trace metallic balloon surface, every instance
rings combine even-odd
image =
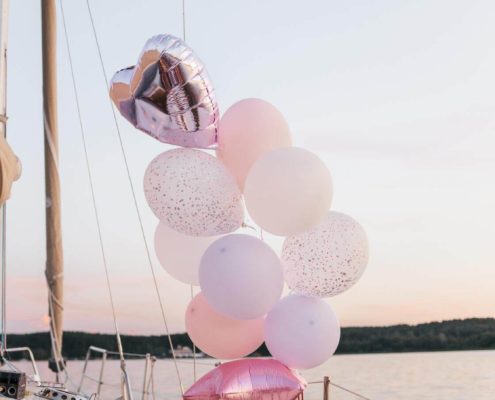
[[[219,118],[219,111],[212,84],[204,66],[189,46],[179,38],[167,34],[154,36],[147,41],[136,65],[117,72],[110,81],[110,97],[123,116],[133,125],[161,142],[187,147],[209,148],[216,144]]]
[[[243,400],[251,399],[264,400],[293,400],[302,394],[307,384],[303,378],[277,360],[271,359],[251,359],[233,361],[221,364],[201,378],[185,392],[183,398],[187,400],[211,400],[216,399]]]
[[[330,211],[319,225],[301,234],[289,237],[285,240],[282,253],[282,257],[286,281],[290,289],[297,293],[317,297],[328,297],[337,295],[347,290],[357,282],[364,272],[369,259],[369,248],[367,236],[361,225],[348,215],[338,212]]]

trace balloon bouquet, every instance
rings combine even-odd
[[[271,103],[258,99],[244,99],[231,106],[220,119],[212,85],[204,67],[193,52],[182,40],[170,35],[159,35],[147,41],[136,66],[117,72],[111,82],[111,97],[122,115],[136,127],[162,142],[182,146],[162,153],[149,163],[144,178],[144,191],[149,206],[160,221],[155,231],[155,248],[158,259],[167,272],[179,281],[201,287],[201,292],[190,301],[185,317],[187,331],[192,340],[203,352],[220,359],[237,359],[250,354],[264,342],[274,358],[290,368],[309,369],[324,363],[336,350],[340,336],[340,325],[334,312],[323,298],[338,295],[353,286],[362,275],[368,260],[368,241],[362,226],[348,215],[330,210],[333,191],[330,173],[324,163],[314,154],[304,149],[292,147],[290,130],[281,113]],[[263,231],[286,237],[280,257],[262,240],[250,235],[233,233],[244,225],[245,214],[243,200],[250,217]],[[281,299],[285,281],[292,293]],[[216,157],[204,151],[197,149],[216,149]]]

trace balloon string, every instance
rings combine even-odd
[[[257,231],[256,227],[245,222],[242,222],[241,227],[243,228],[247,228],[252,230],[256,232],[257,232]]]
[[[258,229],[256,227],[245,222],[244,221],[241,225],[242,228],[247,228],[252,230],[258,233]],[[260,240],[264,241],[264,234],[263,229],[260,228],[259,231]]]
[[[196,352],[196,346],[193,341],[192,343],[193,347],[193,373],[194,383],[195,383],[197,379],[196,366],[197,357]],[[191,301],[193,300],[194,296],[194,289],[193,285],[190,285],[190,293]]]

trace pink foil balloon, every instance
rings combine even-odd
[[[315,227],[301,234],[289,237],[284,241],[282,256],[286,281],[290,289],[297,293],[311,296],[326,297],[338,295],[353,286],[360,278],[364,272],[369,258],[369,248],[366,233],[360,224],[348,215],[338,212],[330,211],[321,223]]]
[[[185,317],[186,329],[192,341],[205,353],[213,357],[221,359],[231,359],[240,358],[254,352],[263,342],[263,318],[248,320],[235,320],[222,315],[216,312],[207,302],[202,293],[198,293],[193,299],[187,308]]]
[[[297,295],[291,295],[280,300],[268,314],[265,320],[265,339],[266,345],[272,356],[291,368],[304,369],[313,368],[327,361],[337,348],[340,338],[340,324],[335,314],[329,305],[321,299]]]
[[[209,372],[201,378],[190,388],[183,395],[184,400],[216,400],[220,399],[239,400],[254,399],[259,400],[294,400],[302,394],[307,384],[304,379],[277,360],[269,359],[255,359],[251,358],[224,363]]]
[[[277,148],[291,146],[292,142],[289,128],[282,114],[272,104],[260,99],[251,98],[239,101],[230,107],[221,118],[219,131],[217,157],[223,161],[235,177],[242,191],[249,170],[255,161],[267,151]]]
[[[273,234],[281,236],[289,236],[304,232],[321,222],[330,207],[333,194],[331,176],[327,167],[315,154],[300,148],[292,147],[272,150],[257,160],[249,172],[244,189],[244,196],[247,209],[253,220],[263,229]]]
[[[168,227],[164,223],[159,223],[156,229],[154,239],[155,251],[158,259],[163,268],[173,277],[181,282],[193,285],[199,285],[199,269],[201,257],[210,244],[214,242],[219,237],[215,236],[200,237],[184,235]]]
[[[213,87],[203,64],[184,41],[171,35],[156,35],[147,41],[139,57],[137,65],[117,72],[110,83],[110,97],[122,115],[137,128],[162,142],[187,147],[210,148],[216,143],[219,117],[219,113]]]
[[[157,217],[166,225],[182,234],[193,236],[212,236],[232,232],[241,226],[244,216],[241,193],[232,175],[220,161],[206,152],[193,149],[179,148],[163,152],[151,161],[145,173],[144,180],[144,191],[148,204]]]
[[[231,234],[218,239],[209,246],[202,257],[199,270],[199,276],[202,292],[212,307],[217,311],[229,317],[237,319],[254,319],[264,316],[280,298],[284,284],[283,270],[279,257],[266,243],[252,236],[241,234]]]

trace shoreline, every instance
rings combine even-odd
[[[341,339],[336,355],[407,353],[428,352],[459,351],[474,351],[495,349],[495,318],[473,318],[472,319],[444,321],[415,325],[396,325],[384,327],[355,327],[341,328]],[[64,357],[68,360],[83,360],[90,345],[113,351],[116,346],[114,334],[104,334],[68,331],[64,333]],[[165,335],[156,336],[122,335],[122,340],[125,352],[140,354],[150,353],[161,359],[170,359],[168,341]],[[8,334],[8,342],[10,347],[18,347],[27,346],[31,348],[37,360],[44,360],[50,357],[50,340],[48,331],[24,334]],[[192,342],[186,333],[171,334],[174,348],[180,346],[192,349]],[[250,356],[271,356],[264,344]],[[17,354],[13,354],[12,360],[18,359]]]

